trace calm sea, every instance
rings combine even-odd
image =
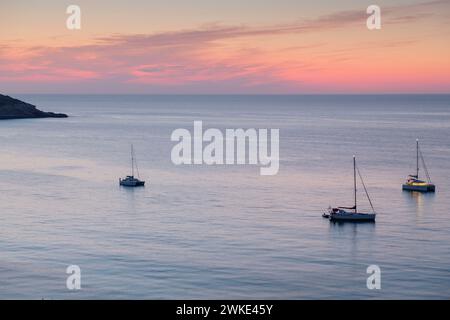
[[[165,298],[308,299],[450,298],[450,96],[235,96],[17,95],[44,110],[68,113],[69,119],[12,120],[0,122],[0,298],[64,299],[115,298]],[[258,166],[174,166],[170,160],[172,130],[179,128],[192,129],[194,120],[202,120],[205,128],[280,128],[280,170],[277,176],[260,176]],[[352,205],[352,154],[356,156],[378,214],[376,224],[333,224],[320,216],[329,205]],[[419,138],[432,180],[437,186],[436,194],[402,193],[401,185],[408,174],[415,171],[415,138]],[[118,179],[129,173],[129,145],[134,142],[141,176],[148,184],[145,188],[132,190],[118,187]],[[66,267],[77,264],[81,269],[81,291],[69,291],[66,287]],[[381,290],[367,290],[367,267],[374,264],[381,268]],[[361,207],[369,207],[363,193],[359,192]]]

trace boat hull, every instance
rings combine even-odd
[[[333,214],[328,218],[332,221],[347,222],[375,222],[376,214],[347,214],[343,215],[339,214]]]
[[[141,187],[145,185],[145,181],[126,181],[122,180],[119,182],[120,186],[129,187]]]
[[[435,192],[435,185],[431,184],[417,186],[417,185],[402,184],[402,190],[407,191],[426,192]]]

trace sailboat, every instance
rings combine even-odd
[[[405,184],[402,185],[402,189],[407,191],[430,192],[435,192],[435,186],[432,182],[427,168],[425,163],[424,158],[419,146],[419,141],[420,140],[416,139],[416,173],[413,175],[409,175]],[[419,180],[419,157],[422,162],[427,179],[427,181]]]
[[[145,181],[143,181],[135,177],[134,178],[135,167],[139,178],[139,171],[137,165],[137,163],[135,157],[134,148],[132,144],[131,146],[131,168],[132,172],[131,175],[127,176],[123,179],[119,179],[119,183],[121,186],[130,187],[134,187],[143,186],[145,185]]]
[[[354,176],[354,206],[350,207],[337,207],[335,208],[329,207],[327,212],[323,214],[323,218],[328,218],[332,221],[353,222],[375,222],[376,214],[369,195],[363,180],[361,174],[357,168],[356,163],[356,158],[357,157],[353,156]],[[373,213],[369,213],[359,212],[357,205],[357,170],[363,186],[367,197],[372,208]]]

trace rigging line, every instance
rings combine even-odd
[[[139,178],[140,178],[140,174],[139,171],[136,157],[134,155],[134,162],[135,164],[138,177]]]
[[[356,166],[358,174],[364,189],[369,202],[372,209],[374,213],[376,213],[370,197],[369,195],[363,179],[360,171],[358,166]]]
[[[431,180],[427,167],[422,153],[421,150],[419,150],[421,161],[424,168],[425,173],[427,177],[429,183],[431,183]]]

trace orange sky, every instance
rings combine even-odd
[[[224,3],[202,0],[188,2],[180,0],[154,1],[29,1],[20,0],[0,5],[0,86],[2,93],[196,93],[203,94],[229,93],[450,93],[450,0],[360,1],[351,0],[335,1],[318,1],[312,5],[307,1],[281,0],[277,1],[233,0]],[[366,26],[366,6],[377,2],[382,10],[382,30],[369,31]],[[78,4],[82,11],[82,30],[67,30],[65,22],[67,17],[66,8],[70,4]]]

